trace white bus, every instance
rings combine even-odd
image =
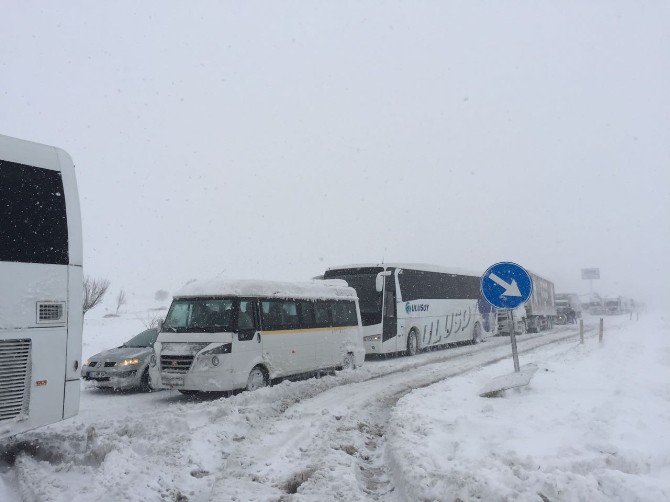
[[[155,345],[155,356],[151,362],[152,385],[162,388],[174,388],[185,394],[212,391],[217,392],[241,389],[254,390],[267,385],[275,379],[332,368],[353,367],[362,364],[365,356],[360,325],[360,316],[356,292],[341,281],[318,281],[310,283],[291,283],[256,281],[214,281],[191,282],[175,295]]]
[[[363,328],[366,354],[386,354],[404,352],[411,356],[424,349],[462,341],[480,342],[486,332],[491,332],[494,321],[491,306],[481,298],[479,274],[458,269],[448,269],[432,265],[395,263],[391,264],[367,264],[343,266],[328,269],[324,275],[324,279],[341,279],[356,290],[359,299]]]
[[[0,135],[0,437],[9,436],[76,415],[79,407],[81,342],[82,338],[82,247],[79,202],[73,163],[69,155],[60,149]]]

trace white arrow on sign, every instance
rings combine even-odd
[[[512,296],[521,297],[522,295],[515,280],[512,278],[511,284],[506,282],[494,273],[489,274],[489,278],[497,284],[504,288],[505,290],[502,294],[502,296]]]

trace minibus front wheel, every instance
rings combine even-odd
[[[253,391],[267,386],[269,381],[268,375],[264,369],[260,366],[255,366],[251,371],[248,378],[247,383],[246,390]]]

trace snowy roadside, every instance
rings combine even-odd
[[[475,366],[496,357],[509,357],[509,341],[505,338],[496,338],[475,346],[463,346],[402,358],[368,362],[359,370],[325,378],[283,383],[272,388],[211,401],[192,401],[175,392],[141,393],[115,393],[86,390],[82,395],[80,414],[73,419],[21,435],[10,446],[9,465],[0,472],[0,492],[12,493],[10,500],[74,501],[95,499],[122,500],[207,500],[215,480],[232,481],[221,474],[230,457],[239,458],[240,447],[249,443],[249,448],[241,448],[253,452],[255,438],[277,421],[300,422],[299,409],[312,416],[307,408],[320,405],[311,399],[323,394],[323,402],[335,416],[338,412],[326,391],[342,386],[342,390],[334,390],[335,401],[345,402],[352,399],[350,384],[372,382],[358,388],[374,397],[382,395],[379,391],[398,392],[388,378],[392,377],[403,392],[412,389],[406,385],[422,373],[434,381],[442,377],[443,371]],[[137,319],[113,318],[87,321],[84,344],[91,352],[117,345],[139,328]],[[561,327],[554,332],[520,337],[520,349],[576,336],[574,327]],[[278,478],[282,483],[296,472],[295,466],[278,464]],[[339,429],[337,441],[347,443],[346,436],[357,433],[357,423],[353,422],[353,431]],[[361,394],[362,401],[352,404],[354,412],[367,405],[367,394]],[[268,484],[260,491],[276,495]],[[252,493],[243,487],[243,499]],[[328,445],[316,454],[332,450]],[[298,405],[303,400],[307,402],[304,409]]]
[[[506,392],[503,398],[480,398],[477,391],[492,378],[510,371],[510,362],[506,360],[411,392],[399,401],[391,415],[386,452],[398,484],[408,499],[450,501],[459,500],[670,500],[670,325],[667,320],[650,317],[607,329],[602,346],[591,336],[584,345],[552,345],[522,356],[522,363],[534,362],[540,367],[529,387]]]

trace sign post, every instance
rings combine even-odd
[[[484,298],[496,309],[509,311],[510,334],[515,373],[520,371],[514,324],[514,314],[513,310],[527,301],[532,293],[533,285],[531,277],[525,269],[516,263],[508,262],[501,262],[493,265],[486,270],[481,279],[481,291]]]

